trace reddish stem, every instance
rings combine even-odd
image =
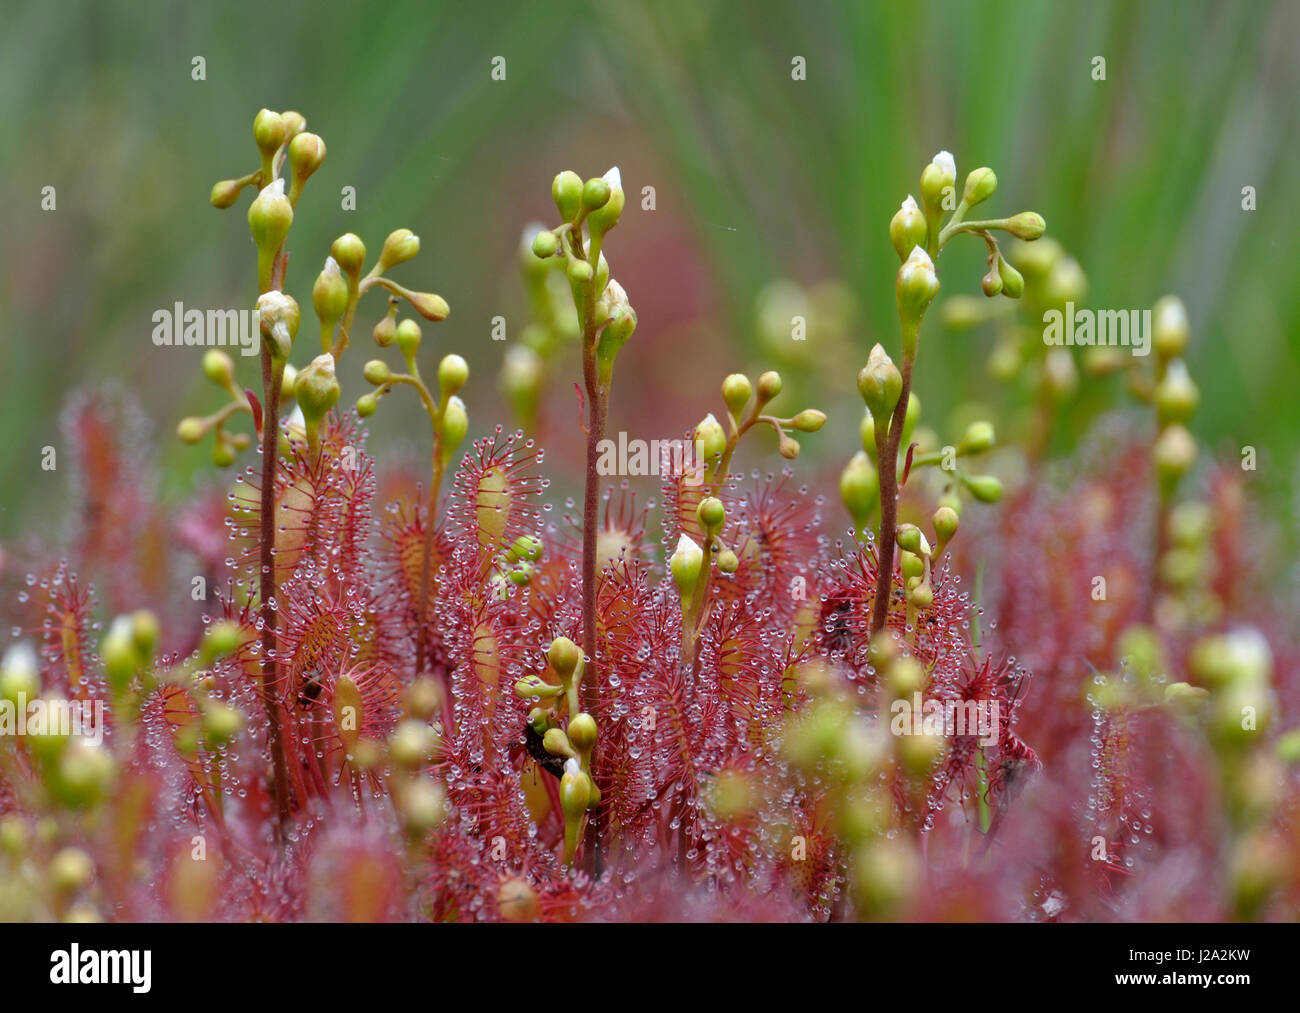
[[[893,565],[896,539],[898,486],[897,477],[897,457],[909,398],[912,372],[912,357],[905,356],[901,373],[902,385],[899,399],[890,418],[887,433],[883,435],[877,430],[876,438],[879,469],[881,517],[877,558],[877,584],[871,626],[872,637],[887,624],[892,587]]]

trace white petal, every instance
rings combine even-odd
[[[611,190],[622,190],[620,169],[616,166],[609,169],[602,178],[610,185]]]
[[[955,160],[952,154],[946,150],[942,150],[933,157],[932,161],[940,167],[946,174],[956,178],[956,171]]]

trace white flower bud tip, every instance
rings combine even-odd
[[[937,165],[945,174],[955,179],[956,175],[956,171],[955,160],[952,154],[946,150],[941,150],[933,157],[932,162]]]
[[[614,166],[607,171],[602,178],[609,184],[611,191],[622,189],[621,180],[621,173],[618,167]]]

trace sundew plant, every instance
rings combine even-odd
[[[893,244],[897,269],[874,280],[897,304],[897,333],[854,338],[840,386],[861,396],[853,446],[834,443],[825,403],[812,406],[797,364],[716,375],[713,411],[695,419],[660,397],[651,499],[613,476],[611,415],[626,392],[653,381],[618,367],[625,347],[657,339],[637,323],[643,283],[619,226],[643,199],[615,169],[517,171],[554,204],[549,221],[527,227],[503,201],[483,203],[494,228],[525,233],[515,277],[533,316],[495,378],[516,418],[493,418],[454,313],[457,301],[419,257],[432,240],[449,255],[466,237],[340,234],[325,250],[297,244],[328,149],[301,113],[260,110],[249,139],[234,114],[215,122],[232,178],[214,184],[204,230],[249,230],[247,281],[260,383],[238,383],[237,348],[196,350],[207,385],[173,427],[177,441],[210,449],[211,468],[186,501],[163,506],[128,384],[73,391],[61,421],[75,479],[67,539],[32,537],[5,548],[7,640],[0,665],[0,920],[208,921],[1077,920],[1293,918],[1300,898],[1300,687],[1285,599],[1257,581],[1253,561],[1269,544],[1237,456],[1199,445],[1188,427],[1201,397],[1185,358],[1195,324],[1178,296],[1153,291],[1148,314],[1080,315],[1087,270],[1050,235],[1051,207],[1023,210],[1015,180],[941,150],[909,178],[879,179],[899,208],[867,241]],[[963,332],[989,343],[991,377],[1029,392],[1030,413],[1006,429],[976,410],[951,434],[941,406],[921,406],[915,383]],[[1058,411],[1083,382],[1122,374],[1138,425],[1102,421],[1063,473],[1049,451]],[[547,387],[573,394],[568,422],[549,434],[561,459],[585,462],[571,502],[552,492],[551,460],[537,442],[538,404]],[[414,455],[394,455],[368,433],[396,397],[420,408]],[[182,593],[154,593],[179,544],[192,564]],[[177,320],[178,343],[207,344],[209,323]],[[744,471],[740,459],[776,450],[780,471]],[[837,478],[800,458],[810,443],[836,462]],[[983,276],[960,267],[971,250],[984,260]]]

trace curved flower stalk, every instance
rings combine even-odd
[[[276,697],[278,583],[276,554],[277,484],[280,402],[287,387],[298,402],[309,453],[314,461],[320,459],[320,425],[341,394],[334,367],[346,347],[360,295],[378,285],[409,301],[427,319],[442,320],[448,315],[446,302],[432,293],[413,292],[385,277],[385,272],[417,255],[420,240],[406,228],[389,235],[374,267],[362,278],[366,248],[359,238],[349,233],[337,239],[313,288],[313,305],[320,321],[322,354],[297,375],[288,363],[301,318],[297,302],[284,292],[288,260],[287,238],[306,182],[322,165],[326,152],[323,139],[305,130],[306,120],[297,112],[278,113],[264,108],[255,117],[253,135],[261,157],[260,169],[241,178],[216,183],[210,197],[213,207],[230,208],[246,186],[258,189],[247,216],[257,252],[258,312],[262,344],[263,401],[240,395],[234,383],[232,364],[219,356],[205,356],[204,372],[232,395],[228,406],[204,420],[187,418],[178,427],[180,437],[195,443],[211,428],[217,433],[214,461],[228,465],[245,440],[225,436],[222,425],[231,415],[248,409],[254,417],[262,443],[260,523],[261,542],[259,595],[263,702],[268,721],[279,831],[282,835],[291,815],[289,772],[281,730],[283,708]],[[290,169],[288,186],[279,174],[286,161]]]
[[[956,167],[951,154],[942,150],[923,170],[920,183],[921,207],[909,195],[890,223],[890,238],[902,262],[894,285],[902,335],[902,365],[900,370],[880,348],[859,376],[859,387],[872,417],[879,477],[880,520],[877,541],[880,578],[872,614],[872,633],[884,629],[889,611],[897,533],[898,459],[912,402],[911,387],[923,319],[939,288],[934,261],[952,238],[965,232],[982,238],[988,251],[989,270],[981,282],[985,295],[1018,298],[1023,294],[1024,278],[1003,256],[995,232],[1002,231],[1025,240],[1037,240],[1046,229],[1042,217],[1033,212],[1023,212],[1009,218],[976,220],[967,217],[971,210],[994,194],[997,182],[992,170],[982,166],[968,175],[960,200],[955,199]],[[860,462],[858,484],[864,484]],[[924,608],[924,596],[915,603]],[[952,214],[943,222],[946,210]]]

